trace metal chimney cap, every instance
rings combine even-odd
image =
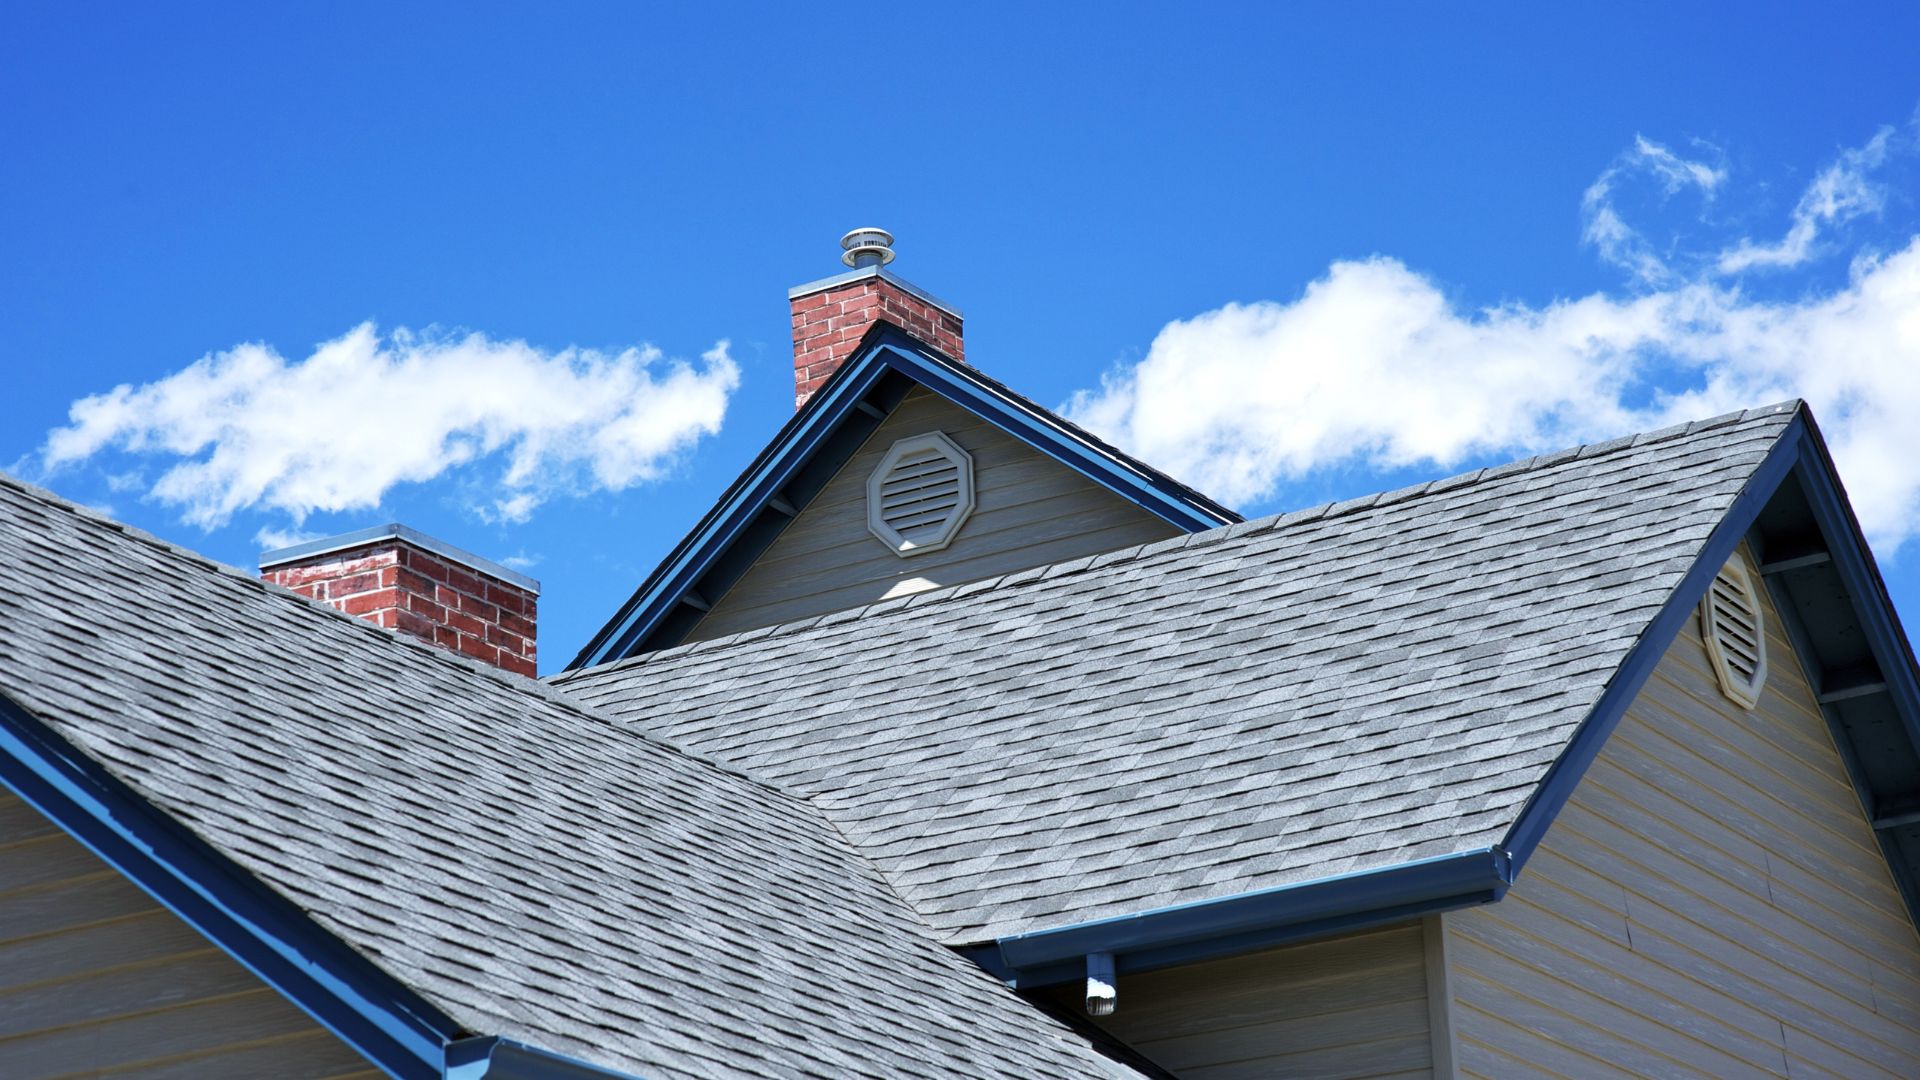
[[[842,262],[849,267],[884,266],[894,260],[895,254],[891,248],[894,238],[889,231],[878,228],[869,227],[850,230],[839,241],[843,249]]]

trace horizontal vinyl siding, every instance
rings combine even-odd
[[[0,790],[0,1076],[13,1080],[74,1075],[161,1078],[370,1078],[384,1076],[354,1051],[18,798]]]
[[[1444,917],[1462,1072],[1476,1076],[1920,1077],[1920,942],[1769,598],[1765,598],[1770,674],[1760,706],[1750,713],[1724,697],[1711,673],[1696,618],[1691,619],[1604,748],[1511,892],[1498,904]]]
[[[1258,1077],[1345,1080],[1430,1077],[1432,1057],[1423,928],[1415,924],[1208,962],[1120,977],[1116,1013],[1092,1021],[1165,1068],[1188,1080],[1235,1080]],[[1050,992],[1062,1006],[1080,1012],[1082,987],[1077,984]]]
[[[918,388],[910,393],[861,449],[695,628],[687,640],[699,640],[866,605],[886,598],[976,580],[1171,537],[1179,530],[935,394]],[[894,441],[930,431],[942,431],[974,458],[976,509],[946,549],[903,559],[881,544],[867,529],[866,479]]]

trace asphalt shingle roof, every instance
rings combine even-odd
[[[950,943],[967,943],[1487,847],[1500,841],[1536,785],[1797,409],[1792,402],[1370,496],[652,654],[559,678],[554,684],[600,711],[810,796]]]
[[[71,506],[40,490],[0,478],[0,691],[475,1034],[500,1034],[648,1078],[727,1076],[1077,1076],[1129,1074],[947,949],[816,809],[790,795],[598,717],[547,689],[397,638]]]

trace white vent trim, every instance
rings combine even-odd
[[[902,558],[947,548],[974,509],[973,458],[943,433],[936,431],[900,439],[891,446],[867,481],[868,527],[875,537]]]
[[[1725,695],[1745,709],[1757,707],[1767,676],[1766,638],[1762,606],[1754,578],[1737,552],[1715,577],[1700,608],[1702,634],[1711,666]]]

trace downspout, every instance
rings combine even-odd
[[[1094,952],[1086,957],[1087,969],[1085,1007],[1089,1016],[1098,1017],[1111,1015],[1115,1010],[1117,1002],[1117,981],[1113,954],[1109,952]]]

